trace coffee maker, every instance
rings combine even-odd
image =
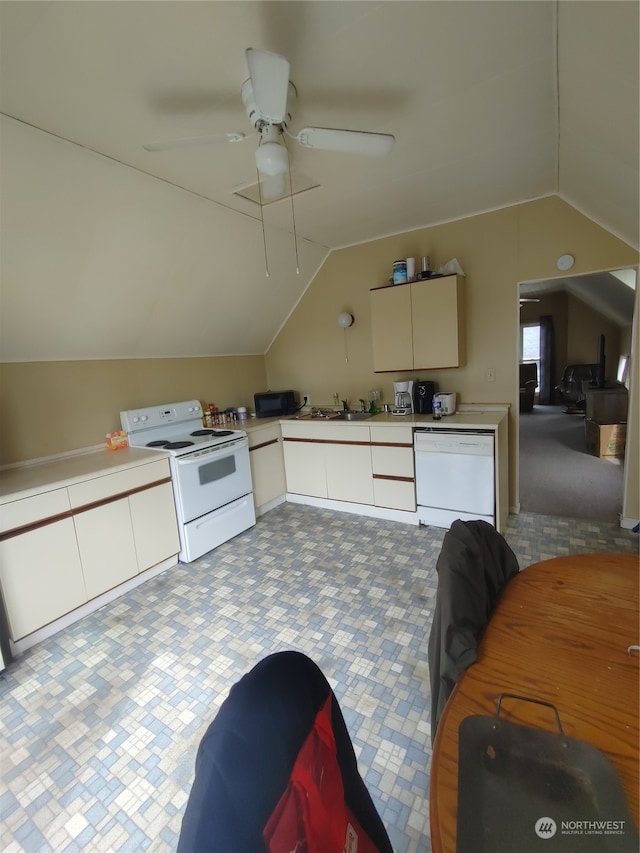
[[[414,389],[414,411],[418,414],[431,414],[432,410],[432,399],[437,390],[437,384],[432,381],[424,381],[420,380],[415,382]]]
[[[394,406],[392,410],[392,414],[399,415],[411,414],[413,411],[413,381],[404,381],[402,382],[394,382]]]

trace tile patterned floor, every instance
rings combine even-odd
[[[195,752],[201,736],[233,683],[262,657],[288,647],[303,650],[320,665],[337,694],[358,755],[361,770],[397,853],[429,853],[428,810],[430,739],[427,645],[436,588],[435,564],[445,531],[370,519],[286,503],[259,520],[255,527],[191,565],[173,568],[25,653],[0,679],[0,740],[2,767],[0,847],[3,851],[121,853],[174,851],[193,775]],[[523,568],[538,560],[567,553],[616,551],[637,552],[638,535],[611,525],[523,514],[511,517],[506,535]]]

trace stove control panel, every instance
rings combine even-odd
[[[142,429],[149,429],[153,427],[162,427],[169,424],[186,423],[199,421],[202,415],[202,409],[198,400],[165,405],[160,407],[151,407],[120,412],[122,428],[129,432]]]

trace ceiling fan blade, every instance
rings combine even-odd
[[[144,149],[149,152],[155,152],[180,148],[220,144],[230,142],[236,142],[241,141],[246,138],[246,135],[240,132],[235,132],[231,133],[221,133],[204,136],[183,138],[167,141],[152,143],[143,145]]]
[[[388,154],[392,149],[395,139],[394,135],[336,129],[311,127],[302,129],[295,138],[302,146],[311,148],[376,156],[382,156]]]
[[[285,58],[277,54],[248,48],[246,54],[254,100],[256,108],[260,114],[265,120],[278,124],[282,122],[286,115],[290,68],[289,63]]]

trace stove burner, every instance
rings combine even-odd
[[[171,442],[164,444],[164,448],[168,450],[173,450],[180,449],[185,447],[192,446],[195,442],[187,441],[174,441],[176,442]]]
[[[147,447],[164,447],[168,445],[170,441],[166,440],[155,440],[157,441],[152,441],[146,444]]]
[[[214,430],[210,429],[199,429],[189,434],[194,437],[199,436],[210,435],[214,434]]]
[[[234,432],[231,430],[212,430],[213,435],[218,436],[223,436],[230,435]]]

